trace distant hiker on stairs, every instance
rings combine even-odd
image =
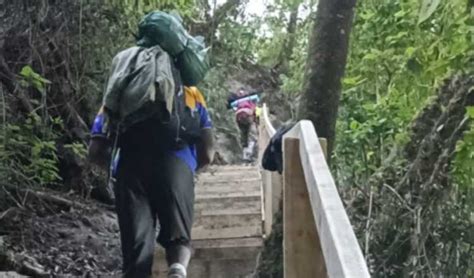
[[[250,94],[243,89],[239,89],[238,91],[230,96],[228,100],[228,108],[232,108],[235,112],[235,116],[236,122],[240,131],[240,140],[243,151],[242,158],[245,162],[251,162],[255,160],[257,141],[257,104],[259,100],[258,94]]]
[[[180,19],[162,12],[154,12],[147,15],[139,24],[137,47],[126,49],[115,56],[101,109],[94,122],[89,150],[90,159],[102,165],[110,164],[110,177],[113,182],[121,237],[123,260],[123,276],[133,278],[151,277],[157,224],[160,228],[157,240],[166,250],[166,258],[169,266],[168,277],[183,278],[187,276],[187,269],[191,255],[190,241],[193,222],[194,190],[194,172],[210,163],[213,157],[212,125],[203,96],[194,85],[204,77],[206,66],[203,61],[195,58],[203,53],[196,52],[201,46],[198,41],[188,35],[182,26]],[[193,42],[199,45],[188,48]]]

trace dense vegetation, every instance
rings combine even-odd
[[[469,0],[402,0],[367,0],[358,2],[353,25],[336,131],[336,142],[332,158],[332,169],[371,270],[375,276],[432,276],[465,277],[474,274],[474,163],[474,79],[474,2]],[[11,188],[51,188],[62,191],[74,190],[86,197],[95,186],[103,185],[105,174],[87,164],[85,157],[88,128],[98,107],[111,58],[117,51],[133,44],[137,21],[145,12],[155,9],[178,10],[191,30],[205,36],[211,49],[213,67],[201,88],[206,95],[223,149],[236,145],[236,128],[224,104],[228,91],[237,86],[265,90],[265,98],[279,121],[295,119],[304,82],[310,32],[317,3],[311,0],[273,0],[260,14],[252,14],[247,7],[253,4],[246,1],[167,1],[147,0],[73,1],[4,1],[5,12],[0,12],[0,95],[2,125],[0,129],[0,183],[5,189],[0,191],[0,212],[15,204],[7,194]],[[262,277],[279,277],[282,269],[274,268],[262,273]],[[232,155],[221,155],[220,163],[233,162]]]

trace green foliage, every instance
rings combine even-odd
[[[443,1],[435,0],[371,1],[358,1],[351,39],[350,52],[345,76],[337,126],[337,142],[332,161],[333,173],[348,204],[351,217],[363,247],[366,234],[370,239],[367,249],[367,259],[376,277],[431,276],[463,277],[472,275],[472,248],[473,202],[473,128],[466,132],[463,140],[458,143],[450,177],[452,187],[437,189],[435,183],[426,186],[413,182],[397,194],[395,186],[410,166],[404,158],[405,146],[411,138],[411,123],[433,98],[443,81],[457,73],[472,73],[474,69],[474,19],[466,10],[466,0]],[[303,83],[306,60],[309,22],[303,20],[298,26],[297,43],[287,75],[281,76],[283,93],[293,101],[299,94]],[[281,42],[286,34],[282,29],[285,25],[281,15],[276,15],[280,22],[268,22],[273,35],[261,39],[258,55],[259,61],[273,67]],[[373,220],[367,218],[370,191],[374,195]],[[422,236],[414,232],[413,223],[421,223]],[[422,246],[430,251],[426,254],[415,254],[414,250]],[[386,192],[389,185],[394,192]],[[420,215],[413,213],[418,208]]]
[[[2,178],[10,184],[15,184],[21,186],[50,185],[56,184],[62,180],[59,174],[59,160],[57,148],[57,142],[61,136],[60,132],[64,127],[63,121],[58,117],[52,117],[47,114],[44,100],[47,92],[47,87],[51,82],[32,69],[31,65],[26,65],[21,70],[19,74],[20,77],[19,84],[26,89],[31,88],[41,93],[42,104],[34,99],[30,100],[33,105],[37,105],[34,110],[24,117],[12,118],[9,122],[3,123],[3,127],[0,132],[0,169]],[[41,108],[43,112],[41,116],[35,112]]]
[[[227,19],[219,25],[219,49],[211,53],[215,56],[211,58],[215,59],[215,66],[234,64],[241,64],[243,61],[254,60],[258,43],[256,34],[259,28],[259,20],[242,23],[232,19]]]
[[[52,83],[48,80],[44,78],[33,70],[30,65],[27,65],[22,68],[20,75],[23,78],[20,80],[20,84],[25,87],[27,87],[31,86],[37,90],[42,93],[45,93],[45,86]]]
[[[81,159],[86,159],[87,153],[88,153],[87,148],[83,143],[73,142],[75,143],[69,144],[65,144],[64,147],[66,149],[70,149],[75,155]]]
[[[394,186],[401,181],[380,175],[391,171],[396,178],[407,166],[402,151],[410,136],[411,123],[424,107],[433,100],[434,95],[443,80],[459,72],[472,72],[474,52],[472,45],[473,28],[466,10],[465,1],[417,1],[413,0],[397,1],[359,1],[351,39],[350,53],[343,86],[342,99],[337,126],[337,143],[332,164],[339,185],[348,196],[375,191],[382,207],[377,209],[380,222],[367,230],[362,226],[357,229],[361,238],[367,233],[372,233],[372,257],[369,250],[368,258],[376,257],[385,259],[374,263],[374,274],[378,276],[417,275],[427,275],[433,270],[447,276],[462,275],[469,267],[469,236],[462,230],[469,229],[472,206],[468,205],[469,193],[465,190],[447,190],[442,203],[431,204],[429,200],[439,200],[429,189],[419,188],[422,184],[412,183],[413,188],[400,194],[408,203],[421,209],[428,215],[437,215],[432,218],[423,220],[424,226],[430,227],[424,234],[430,241],[443,243],[424,258],[413,255],[414,246],[423,246],[428,243],[421,241],[411,229],[409,221],[421,221],[419,217],[395,204],[390,212],[383,208],[390,206],[392,196],[385,194],[383,185]],[[464,142],[458,144],[456,160],[454,164],[455,183],[459,189],[472,185],[473,174],[469,161],[472,150],[469,146],[472,141],[467,132]],[[351,216],[356,222],[366,218],[367,207],[359,204],[365,208],[361,211],[351,210]],[[383,253],[387,248],[392,248],[393,244],[401,245],[396,249],[388,249],[396,255],[392,257]],[[380,188],[369,188],[377,179],[382,179]],[[456,251],[459,256],[467,256],[466,260],[454,261]],[[404,247],[401,241],[396,242],[403,238],[412,238]],[[398,225],[393,230],[389,225]],[[401,216],[404,220],[397,221]],[[430,238],[429,233],[435,234]]]
[[[474,124],[474,107],[472,106],[467,108],[466,116],[466,120],[470,120],[470,129],[465,132],[463,140],[458,142],[456,148],[456,158],[453,164],[453,175],[455,183],[459,186],[461,190],[465,191],[469,194],[473,194],[474,190]]]
[[[204,82],[199,87],[205,95],[208,106],[208,109],[214,122],[214,126],[218,131],[222,131],[226,133],[234,134],[238,134],[234,119],[234,114],[227,109],[227,98],[229,94],[228,88],[226,88],[223,82],[228,74],[227,69],[222,68],[218,69],[214,68],[208,74]]]
[[[57,119],[51,119],[51,129],[45,129],[42,119],[37,114],[32,113],[27,119],[20,123],[16,124],[6,124],[0,135],[1,144],[0,147],[0,159],[3,172],[4,181],[8,181],[11,184],[17,184],[22,186],[31,185],[50,185],[58,182],[62,179],[59,175],[59,160],[57,152],[56,141],[60,136],[54,129],[57,125],[61,125],[61,121]]]
[[[177,1],[169,0],[164,1],[160,0],[111,0],[110,5],[115,8],[119,15],[124,17],[123,25],[127,28],[129,32],[134,33],[137,31],[137,25],[140,19],[147,13],[155,10],[168,11],[179,11],[180,16],[187,18],[192,18],[196,14],[197,10],[194,1],[190,0],[181,0]]]
[[[440,0],[423,0],[419,13],[418,24],[419,24],[425,21],[426,20],[433,14],[440,3]]]
[[[311,24],[311,20],[306,20],[298,26],[298,29],[296,33],[296,43],[292,58],[289,63],[289,69],[287,74],[281,76],[282,84],[281,89],[283,93],[288,94],[293,97],[300,94],[302,90],[303,83],[307,56],[308,42],[308,35]]]
[[[466,66],[471,64],[473,53],[471,38],[472,30],[468,23],[468,17],[465,13],[465,2],[460,0],[448,1],[424,1],[420,7],[419,1],[369,1],[360,1],[351,39],[351,50],[347,67],[338,126],[338,141],[336,151],[337,161],[338,175],[342,178],[341,185],[354,183],[363,184],[373,171],[369,171],[369,175],[357,176],[355,182],[351,173],[356,172],[361,173],[367,171],[367,162],[373,170],[382,165],[383,159],[398,145],[406,140],[409,124],[420,109],[425,106],[442,80],[454,72],[468,70]],[[358,127],[350,126],[353,122],[359,123]],[[356,142],[360,144],[358,149],[353,147]],[[363,162],[354,164],[354,160]],[[374,154],[368,159],[368,154]]]

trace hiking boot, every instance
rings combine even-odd
[[[180,266],[175,266],[178,264],[173,264],[170,268],[168,274],[168,278],[186,278],[186,271],[183,266],[179,265]]]
[[[174,270],[170,270],[168,274],[168,278],[186,278],[186,274],[181,271],[177,269],[172,269]]]

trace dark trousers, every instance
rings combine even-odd
[[[255,140],[257,131],[256,130],[255,124],[253,120],[253,116],[249,115],[243,115],[237,118],[237,124],[240,131],[240,139],[242,148],[246,148],[248,145],[250,140]]]
[[[121,236],[123,259],[123,269],[124,277],[150,277],[152,268],[156,234],[156,225],[158,219],[160,228],[157,240],[165,249],[178,245],[189,245],[191,238],[191,229],[193,218],[194,190],[193,172],[183,161],[171,154],[149,150],[144,152],[134,148],[134,150],[123,150],[117,170],[115,188],[116,204]]]

